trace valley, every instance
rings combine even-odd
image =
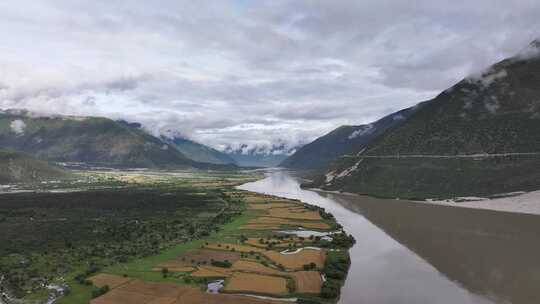
[[[289,1],[55,1],[2,0],[0,12],[0,304],[540,304],[540,17],[540,1]]]

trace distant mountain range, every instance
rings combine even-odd
[[[269,147],[265,146],[249,146],[244,144],[237,147],[226,147],[223,152],[232,158],[239,166],[250,167],[275,167],[277,166],[290,155],[296,151],[296,148],[291,148],[284,144],[277,144]]]
[[[175,138],[170,140],[156,137],[148,133],[137,123],[129,123],[125,121],[116,121],[101,117],[84,117],[53,115],[43,115],[23,110],[0,111],[0,147],[26,153],[38,159],[49,161],[71,163],[84,163],[94,165],[117,167],[134,167],[172,169],[199,168],[204,169],[234,168],[234,161],[222,153],[200,144],[185,139]]]
[[[318,164],[327,162],[320,151],[339,151],[342,155],[334,160],[309,186],[389,197],[421,198],[483,195],[540,188],[540,68],[540,41],[535,41],[517,56],[498,62],[480,74],[466,78],[409,114],[404,121],[389,127],[380,135],[368,137],[362,144],[352,145],[343,138],[351,131],[365,134],[366,127],[339,129],[317,140],[313,145],[324,145],[317,148],[318,153],[306,153],[307,146],[285,161],[284,165],[306,167],[316,169]],[[326,146],[332,144],[346,146],[338,148]],[[308,160],[315,154],[314,160]]]
[[[28,155],[22,153],[10,151],[4,151],[0,150],[0,184],[18,183],[20,182],[29,183],[46,180],[55,179],[61,179],[71,176],[68,172],[46,162],[35,159]]]

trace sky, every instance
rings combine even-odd
[[[266,147],[279,143],[291,147],[308,142],[341,125],[357,125],[371,122],[385,115],[433,97],[461,79],[521,50],[540,35],[540,0],[413,1],[355,0],[310,1],[304,0],[162,1],[94,0],[1,0],[0,8],[0,108],[23,108],[42,113],[99,116],[141,122],[151,133],[182,136],[220,149],[242,145]]]

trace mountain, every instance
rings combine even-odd
[[[224,153],[212,148],[181,137],[176,137],[172,138],[162,137],[162,140],[167,143],[174,147],[179,151],[185,156],[190,159],[197,162],[215,164],[219,164],[223,165],[228,164],[236,164],[235,160],[231,157]]]
[[[540,42],[536,41],[518,55],[495,64],[480,74],[466,78],[426,103],[403,123],[371,142],[366,149],[356,150],[339,158],[321,175],[308,185],[331,190],[337,190],[389,197],[420,198],[438,197],[443,198],[462,196],[487,196],[498,193],[534,190],[540,188],[540,135]]]
[[[49,117],[22,110],[9,110],[0,112],[0,147],[25,152],[39,159],[60,162],[80,162],[117,167],[181,168],[193,167],[193,162],[173,147],[157,138],[145,132],[139,125],[100,117],[82,117],[54,115]]]
[[[285,159],[280,165],[282,167],[306,170],[326,168],[333,160],[342,155],[352,153],[360,150],[366,147],[371,141],[385,133],[385,131],[402,123],[413,113],[419,109],[423,103],[391,114],[380,119],[372,123],[358,126],[342,126],[321,137],[297,150],[294,154]]]
[[[33,182],[54,179],[59,179],[69,177],[69,173],[57,167],[51,165],[46,162],[35,159],[28,155],[17,152],[0,150],[0,184],[5,184],[21,182]]]
[[[296,148],[291,148],[283,143],[269,146],[250,146],[243,144],[237,147],[226,147],[223,152],[232,158],[239,166],[250,167],[276,167],[291,154],[293,154]]]

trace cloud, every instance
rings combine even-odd
[[[13,132],[17,135],[23,135],[25,130],[26,126],[25,122],[21,120],[15,120],[10,123],[10,127],[12,131]]]
[[[0,31],[3,37],[0,52],[0,108],[27,108],[38,112],[80,115],[97,115],[140,122],[153,133],[181,135],[217,147],[249,145],[269,147],[284,143],[291,147],[310,140],[343,124],[365,124],[392,112],[430,98],[461,79],[519,51],[540,34],[540,2],[531,0],[507,1],[490,0],[441,2],[422,0],[413,3],[394,1],[281,1],[182,1],[164,0],[159,3],[124,1],[55,1],[7,0],[0,3]]]

